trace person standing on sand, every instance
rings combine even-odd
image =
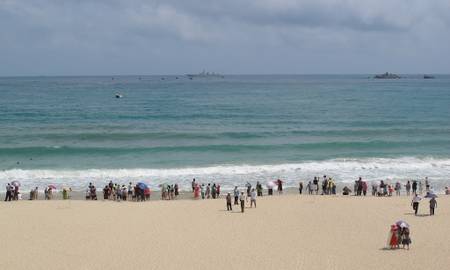
[[[392,250],[393,249],[398,248],[399,244],[399,229],[397,225],[395,224],[390,226],[392,227],[391,228],[389,236],[389,240],[388,244]]]
[[[261,184],[258,180],[257,182],[256,187],[257,192],[257,196],[263,196],[263,189]]]
[[[434,215],[435,209],[436,207],[437,209],[437,202],[434,196],[433,198],[431,198],[429,202],[430,204],[430,216],[433,215]]]
[[[307,190],[309,195],[312,195],[313,193],[311,181],[309,181],[306,187],[306,191]]]
[[[282,184],[283,184],[282,180],[278,179],[277,178],[278,193],[280,196],[283,192],[283,188]]]
[[[400,233],[401,237],[401,243],[404,249],[406,245],[407,246],[407,250],[409,250],[409,246],[411,243],[410,235],[410,231],[408,227],[402,227]]]
[[[239,204],[238,200],[239,202],[239,191],[237,186],[235,186],[234,191],[234,205],[238,205]]]
[[[411,185],[409,180],[408,180],[405,186],[406,190],[406,192],[407,196],[410,196]]]
[[[415,194],[412,200],[411,204],[415,212],[415,215],[417,215],[419,207],[419,203],[421,199],[421,197],[417,194]]]
[[[314,177],[312,187],[312,188],[315,192],[317,196],[318,193],[318,188],[319,190],[318,185],[318,177]],[[311,194],[312,196],[312,191]]]
[[[412,187],[412,192],[415,194],[417,194],[417,181],[415,180],[413,180]]]
[[[362,193],[365,197],[366,196],[368,187],[367,184],[367,182],[366,181],[362,181]]]
[[[256,209],[256,200],[257,194],[254,188],[251,191],[251,199],[250,201],[251,205],[251,209],[253,205],[253,203]]]
[[[128,188],[127,191],[129,200],[131,200],[131,199],[133,196],[133,187],[132,182],[129,182]]]
[[[239,200],[240,200],[241,210],[242,213],[244,213],[245,203],[246,198],[244,192],[241,192]]]
[[[204,184],[201,184],[200,186],[199,184],[201,196],[202,199],[205,199],[205,189]]]
[[[232,202],[231,204],[232,200],[231,195],[228,191],[226,198],[227,211],[232,211]]]
[[[5,200],[4,199],[5,203],[7,201],[11,201],[12,197],[12,190],[13,188],[11,184],[9,182],[6,187],[6,191]]]
[[[303,183],[301,182],[299,182],[299,193],[301,196],[303,188]]]
[[[396,192],[396,196],[400,196],[401,194],[401,186],[400,182],[396,182],[395,186],[394,188]]]
[[[206,199],[210,199],[210,195],[211,189],[210,183],[208,183],[208,185],[206,187]]]
[[[372,182],[372,196],[376,196],[377,195],[378,187],[376,183],[377,182]]]
[[[194,178],[191,184],[192,188],[192,192],[196,191],[195,190],[196,182],[195,183],[195,178]]]

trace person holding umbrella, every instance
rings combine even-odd
[[[419,203],[422,198],[421,198],[416,192],[412,200],[411,204],[415,212],[415,215],[417,215],[419,206]]]

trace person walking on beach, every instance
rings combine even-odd
[[[250,199],[251,197],[250,201],[251,207],[252,209],[253,203],[256,209],[256,200],[257,194],[254,188],[251,190]]]
[[[235,186],[234,191],[234,205],[238,205],[239,204],[238,200],[239,202],[239,191],[237,186]]]
[[[244,213],[245,203],[246,198],[244,192],[241,192],[239,200],[240,200],[241,210],[242,213]]]
[[[432,197],[429,202],[430,206],[430,216],[434,215],[435,209],[436,207],[437,209],[437,202],[435,198],[436,197]]]
[[[192,188],[192,192],[196,191],[195,190],[196,183],[195,182],[195,178],[194,178],[191,184]]]
[[[227,211],[232,211],[232,202],[231,204],[232,200],[231,195],[228,191],[226,198]]]
[[[415,215],[417,215],[419,207],[419,203],[421,199],[421,197],[417,194],[415,194],[413,198],[411,203],[414,211],[415,211]]]
[[[303,182],[299,182],[299,194],[301,195],[302,194],[303,186]]]

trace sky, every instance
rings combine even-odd
[[[0,0],[0,76],[105,75],[122,75],[181,74],[199,72],[205,70],[228,74],[372,74],[388,71],[396,73],[450,73],[450,0],[288,0],[166,0],[162,1],[120,0]]]

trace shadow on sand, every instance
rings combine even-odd
[[[408,250],[404,248],[398,248],[392,249],[389,247],[384,247],[379,249],[381,251],[393,251],[391,252],[402,250]]]
[[[414,215],[414,213],[404,213],[404,215],[407,215],[421,217],[427,217],[431,215],[428,214],[420,214]]]

